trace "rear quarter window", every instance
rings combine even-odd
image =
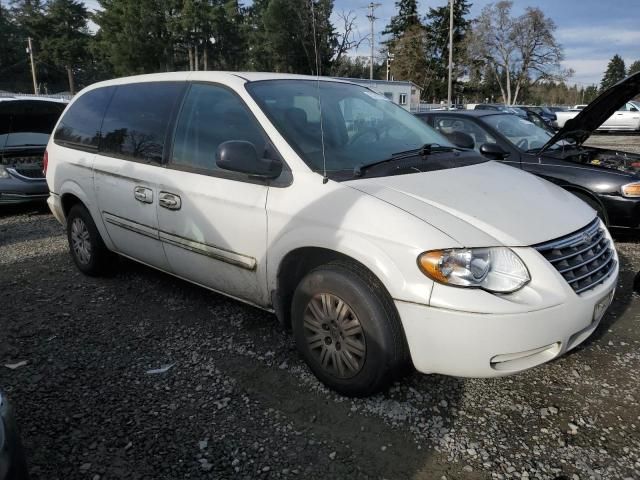
[[[97,150],[100,139],[100,128],[104,114],[115,87],[104,87],[89,91],[79,97],[70,107],[64,115],[54,133],[54,142],[67,147],[85,150]]]

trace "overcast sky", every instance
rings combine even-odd
[[[522,13],[527,6],[539,7],[556,22],[558,39],[564,47],[565,57],[564,66],[575,70],[575,75],[569,82],[584,85],[599,84],[608,61],[616,53],[620,54],[627,64],[640,59],[640,0],[514,0],[514,14]],[[334,11],[351,10],[357,15],[360,33],[365,36],[369,30],[369,25],[366,17],[368,1],[364,0],[335,0]],[[381,40],[380,33],[395,11],[395,0],[373,0],[382,5],[376,10],[377,19],[375,26],[377,41]],[[419,0],[420,14],[424,15],[430,6],[440,6],[446,4],[447,0]],[[471,16],[477,16],[482,8],[492,0],[472,0],[473,5]],[[368,44],[363,44],[357,54],[368,55]],[[86,0],[87,6],[92,9],[97,7],[96,0]],[[243,0],[244,5],[250,4],[252,0]]]

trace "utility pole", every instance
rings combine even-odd
[[[453,59],[453,38],[454,16],[454,0],[450,0],[450,7],[449,42],[449,57],[448,80],[448,98],[447,109],[451,109],[452,93],[452,81]]]
[[[30,56],[31,69],[32,73],[33,86],[34,90],[34,94],[38,94],[37,82],[35,66],[33,54],[32,41],[31,37],[28,37],[28,48],[27,50]]]
[[[368,6],[369,10],[369,14],[367,16],[370,22],[370,42],[371,46],[370,61],[370,80],[373,80],[374,49],[375,40],[374,33],[374,22],[376,19],[374,12],[377,7],[382,4],[371,2]]]

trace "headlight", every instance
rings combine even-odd
[[[7,178],[9,178],[9,175],[6,169],[3,165],[0,165],[0,179]]]
[[[511,250],[505,247],[490,247],[488,248],[458,249],[436,250],[423,253],[418,258],[418,264],[423,273],[432,279],[442,284],[460,287],[479,288],[496,293],[509,293],[520,289],[530,281],[530,275],[523,261]]]
[[[621,187],[621,189],[623,196],[628,197],[640,197],[640,183],[631,183],[625,185]]]

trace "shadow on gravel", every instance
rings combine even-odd
[[[38,202],[36,203],[19,204],[11,205],[0,205],[0,218],[31,213],[32,214],[47,215],[51,215],[51,213],[46,202]]]
[[[33,479],[126,478],[270,478],[263,468],[299,470],[298,478],[439,478],[458,469],[435,456],[429,446],[439,444],[454,425],[454,413],[458,407],[465,382],[453,378],[412,374],[391,387],[389,391],[366,399],[347,399],[323,388],[299,358],[290,336],[282,330],[275,316],[128,260],[122,260],[112,277],[92,278],[80,275],[66,252],[39,259],[29,259],[9,265],[0,272],[0,300],[4,306],[0,321],[0,363],[28,360],[28,365],[15,370],[0,368],[0,382],[15,404]],[[163,375],[147,375],[145,370],[171,364],[175,366]],[[422,449],[418,449],[413,431],[407,431],[407,425],[420,425]],[[239,474],[234,468],[236,458],[242,460]],[[207,450],[197,445],[209,438]]]

